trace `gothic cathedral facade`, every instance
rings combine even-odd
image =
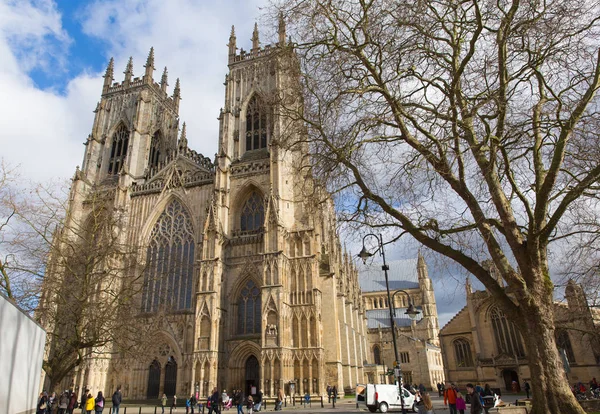
[[[285,30],[281,23],[278,44],[260,47],[256,27],[251,51],[237,50],[233,28],[229,42],[229,70],[225,83],[225,101],[219,117],[218,152],[212,160],[188,148],[185,123],[180,128],[178,111],[181,97],[179,78],[169,96],[166,67],[160,82],[153,81],[154,51],[150,51],[143,76],[134,78],[131,58],[122,82],[113,83],[114,62],[109,62],[92,130],[87,141],[83,164],[73,180],[70,219],[84,221],[89,209],[85,195],[99,188],[111,194],[112,204],[127,216],[123,234],[128,243],[144,246],[145,264],[143,289],[139,297],[139,317],[153,318],[164,305],[170,310],[153,338],[154,348],[132,361],[110,352],[100,353],[79,366],[68,380],[77,387],[110,394],[120,384],[125,399],[156,398],[161,394],[185,396],[195,392],[204,397],[215,387],[246,390],[255,387],[272,396],[278,392],[322,395],[328,384],[347,389],[364,380],[363,364],[367,357],[366,320],[356,270],[340,246],[331,198],[316,201],[303,195],[302,187],[312,178],[298,166],[304,158],[303,149],[287,149],[280,145],[284,122],[267,96],[278,93],[291,80],[280,69],[286,45]]]

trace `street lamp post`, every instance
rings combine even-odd
[[[390,324],[392,335],[395,359],[394,370],[399,383],[399,393],[401,401],[402,413],[405,414],[404,398],[402,390],[402,371],[400,366],[397,345],[394,316],[395,311],[390,294],[388,274],[389,267],[386,262],[382,234],[377,235],[372,233],[364,235],[362,249],[358,255],[362,259],[365,264],[367,259],[379,252],[380,255],[383,261],[382,269],[384,272],[386,289],[388,302],[388,306],[390,317]],[[367,237],[375,237],[378,243],[378,247],[374,253],[368,252],[365,246],[365,241]],[[409,307],[405,313],[409,315],[413,320],[417,316],[419,312],[415,310],[410,301],[410,297],[407,292],[402,291],[409,297]]]

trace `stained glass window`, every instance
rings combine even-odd
[[[472,355],[469,342],[462,338],[460,338],[454,341],[454,346],[456,361],[458,367],[470,367],[474,366],[473,361]]]
[[[173,200],[166,208],[159,218],[151,233],[149,245],[147,251],[147,266],[145,274],[145,281],[142,296],[142,312],[155,312],[161,307],[171,311],[191,309],[192,305],[192,288],[195,244],[191,216],[178,200]]]
[[[564,350],[566,356],[569,363],[572,364],[576,363],[573,350],[569,336],[567,331],[562,329],[557,331],[556,336],[557,346],[559,350]]]
[[[525,355],[520,335],[513,322],[508,321],[504,313],[499,308],[493,308],[490,313],[493,330],[498,352],[499,353],[503,353],[511,356],[515,355],[521,357]]]
[[[238,327],[237,331],[239,335],[256,334],[261,333],[261,294],[260,290],[252,280],[247,281],[240,294],[238,301]]]
[[[109,161],[108,170],[108,174],[118,174],[125,160],[127,152],[128,146],[129,132],[124,125],[120,125],[119,127],[113,135],[112,143]]]
[[[265,106],[255,94],[251,99],[246,110],[246,151],[256,150],[267,147],[267,115],[265,110]]]
[[[253,192],[242,208],[241,219],[241,231],[252,231],[260,229],[263,225],[264,221],[264,205],[262,199],[257,192]]]

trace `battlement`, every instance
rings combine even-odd
[[[249,60],[270,56],[275,51],[286,45],[286,34],[285,23],[282,16],[280,16],[278,33],[279,35],[279,41],[275,44],[269,44],[263,47],[260,47],[258,26],[255,22],[252,38],[252,49],[248,53],[241,47],[239,54],[237,51],[235,29],[233,25],[231,31],[228,45],[229,51],[229,64],[232,64]]]

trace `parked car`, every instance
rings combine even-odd
[[[401,410],[402,408],[400,395],[398,385],[386,384],[358,384],[356,390],[356,401],[358,407],[366,407],[369,411],[373,413],[378,411],[382,413],[386,413],[390,410]],[[404,409],[412,409],[413,412],[417,412],[416,402],[418,402],[418,398],[402,386],[402,396],[404,400]]]

